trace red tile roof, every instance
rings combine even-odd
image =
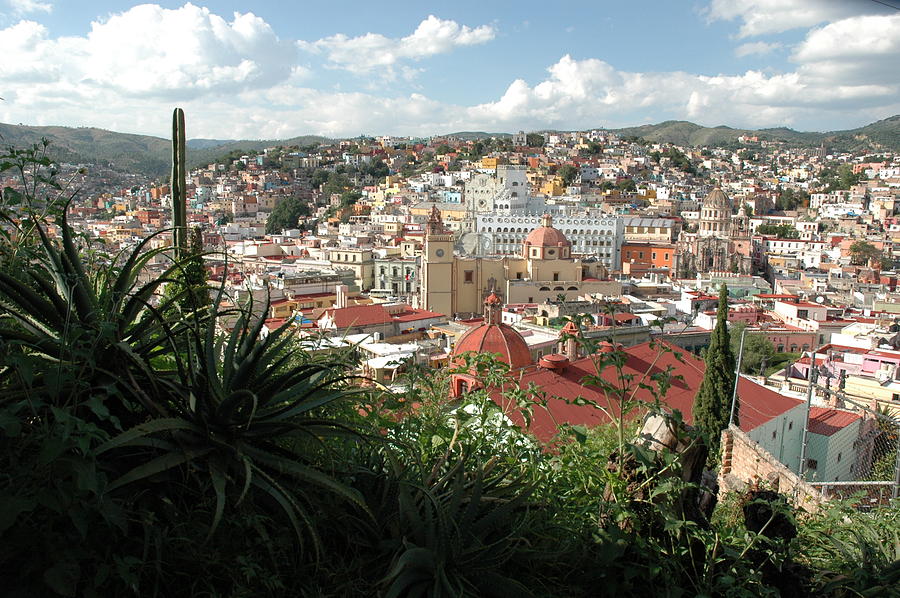
[[[809,425],[809,432],[824,436],[831,436],[856,421],[860,419],[860,415],[840,410],[820,407],[811,407]]]
[[[597,386],[582,383],[586,378],[597,374],[594,363],[589,356],[573,362],[563,370],[553,370],[537,367],[527,368],[515,382],[522,388],[527,388],[532,383],[548,395],[547,409],[537,408],[532,415],[530,430],[539,440],[546,443],[552,439],[560,423],[591,426],[609,422],[611,417],[618,417],[619,409],[614,399]],[[622,375],[633,376],[628,385],[636,399],[649,403],[655,401],[652,393],[638,384],[657,385],[650,376],[663,373],[671,367],[671,386],[661,400],[663,407],[670,411],[680,411],[686,423],[691,424],[694,398],[700,386],[705,370],[705,363],[693,354],[663,341],[655,341],[641,344],[625,349],[627,357],[622,369]],[[743,377],[739,380],[740,429],[749,431],[801,404],[801,400],[785,396]],[[506,409],[509,417],[518,425],[524,425],[525,419],[516,408],[504,404],[504,400],[498,392],[493,399]],[[620,385],[618,371],[612,366],[607,366],[600,374],[606,382]],[[600,407],[574,404],[576,398],[588,399]]]
[[[362,326],[378,324],[383,324],[391,322],[391,317],[380,303],[371,305],[351,306],[343,308],[337,308],[326,310],[326,314],[332,316],[335,326],[340,329],[348,328],[354,326]]]

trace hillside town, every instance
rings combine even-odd
[[[680,147],[594,131],[519,133],[511,136],[457,135],[424,139],[387,137],[349,139],[304,147],[277,147],[229,157],[189,172],[187,224],[201,233],[208,280],[233,301],[247,301],[267,315],[263,334],[293,325],[316,351],[354,345],[362,356],[360,373],[373,383],[402,388],[403,372],[413,363],[427,368],[456,363],[468,351],[493,354],[516,374],[517,384],[545,389],[558,399],[530,428],[539,439],[551,439],[559,422],[590,425],[604,419],[598,410],[573,405],[573,400],[598,391],[581,383],[593,363],[578,338],[625,350],[633,376],[641,375],[638,364],[670,369],[686,383],[671,389],[663,401],[690,419],[691,406],[705,368],[702,357],[716,325],[721,289],[726,288],[732,339],[750,339],[736,392],[741,406],[740,429],[784,469],[821,485],[869,477],[879,457],[873,443],[882,437],[874,413],[900,414],[900,156],[890,152],[840,152],[739,136],[727,147]],[[150,249],[171,244],[171,196],[169,185],[88,166],[63,165],[62,176],[83,189],[70,208],[70,222],[109,251],[129,249],[151,236]],[[769,472],[735,455],[722,469],[746,480]],[[453,375],[452,396],[479,386],[478,377],[464,372]],[[650,354],[660,341],[675,355],[657,363]],[[158,275],[168,264],[162,254],[151,266]],[[810,385],[813,372],[826,382]]]

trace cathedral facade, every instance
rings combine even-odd
[[[453,234],[445,230],[439,212],[434,208],[426,225],[422,265],[419,307],[451,316],[481,313],[484,300],[492,291],[501,294],[505,303],[537,303],[563,295],[571,299],[586,294],[609,296],[621,295],[620,282],[599,279],[606,271],[601,262],[587,263],[572,257],[572,245],[563,233],[552,226],[552,218],[546,214],[542,219],[541,225],[530,232],[522,244],[519,255],[494,257],[454,255]]]
[[[752,256],[752,246],[746,216],[742,213],[734,215],[732,202],[720,188],[716,188],[703,200],[696,232],[682,232],[676,247],[678,255],[678,278],[692,278],[698,273],[714,271],[751,274],[753,269]]]

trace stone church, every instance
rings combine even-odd
[[[734,216],[732,202],[718,186],[711,191],[702,202],[697,230],[693,232],[682,232],[677,244],[679,278],[692,278],[698,273],[715,271],[751,274],[753,269],[752,256],[752,245],[749,233],[748,217],[742,212]]]
[[[450,316],[480,314],[485,297],[494,291],[502,296],[505,303],[537,303],[563,295],[572,300],[586,294],[606,296],[617,296],[621,294],[621,282],[603,279],[606,270],[601,262],[585,262],[572,256],[572,244],[561,231],[553,227],[551,215],[543,215],[541,225],[530,232],[523,242],[519,255],[489,256],[478,255],[466,256],[454,255],[454,242],[452,233],[444,228],[439,211],[434,208],[426,225],[421,270],[419,307]]]

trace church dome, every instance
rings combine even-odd
[[[544,247],[569,247],[571,244],[564,234],[559,230],[552,226],[552,219],[550,215],[545,215],[542,219],[542,225],[529,233],[524,242],[525,246]]]
[[[468,352],[499,354],[500,360],[509,365],[511,369],[518,369],[532,364],[530,351],[527,344],[521,334],[509,325],[502,323],[500,311],[502,303],[497,294],[493,292],[484,300],[485,312],[484,323],[464,333],[457,342],[452,356],[456,358]]]
[[[724,193],[721,188],[717,187],[711,191],[703,201],[702,206],[705,208],[723,209],[732,210],[732,205],[731,201]]]
[[[454,349],[453,357],[458,357],[465,353],[472,351],[479,353],[500,354],[499,359],[510,366],[513,370],[525,367],[532,364],[530,352],[526,342],[520,333],[507,324],[488,324],[484,323],[466,332],[459,338]]]

